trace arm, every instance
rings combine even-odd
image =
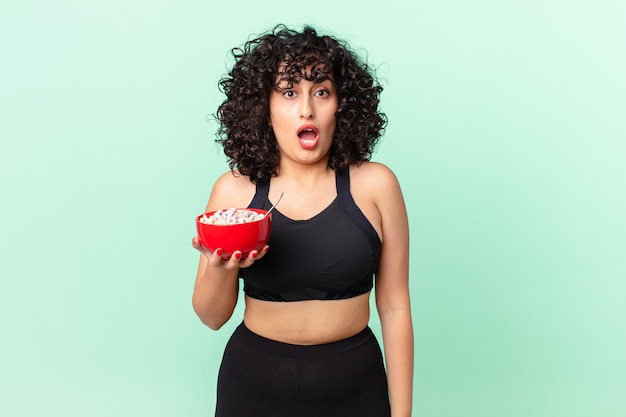
[[[238,297],[238,274],[239,268],[234,263],[234,256],[224,267],[219,255],[209,253],[200,246],[197,237],[192,240],[192,245],[201,252],[192,299],[192,307],[202,322],[213,330],[217,330],[230,319],[236,305]]]
[[[192,298],[192,306],[202,322],[212,329],[217,330],[230,319],[237,303],[239,286],[238,279],[239,269],[250,265],[256,259],[260,259],[266,251],[257,254],[255,250],[245,259],[238,259],[236,251],[228,261],[222,259],[217,250],[213,253],[209,252],[200,245],[197,236],[192,239],[192,246],[201,252]],[[237,176],[228,173],[220,177],[213,188],[206,209],[208,211],[232,207],[246,207],[254,194],[254,186],[245,177]]]
[[[414,344],[408,281],[409,257],[409,237],[407,213],[398,181],[393,173],[383,166],[379,166],[376,175],[376,186],[371,188],[376,190],[375,202],[381,217],[382,245],[379,267],[376,279],[376,304],[381,322],[392,412],[392,417],[410,417],[412,410]]]

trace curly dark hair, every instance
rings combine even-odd
[[[369,160],[387,124],[386,115],[378,110],[379,98],[382,89],[369,66],[364,62],[344,43],[331,36],[319,36],[314,28],[306,26],[299,32],[278,24],[272,31],[246,42],[243,46],[231,50],[235,63],[229,73],[220,80],[219,85],[226,98],[217,110],[216,118],[220,124],[215,142],[222,145],[231,169],[249,177],[253,183],[263,182],[276,175],[280,156],[274,133],[269,124],[269,98],[272,90],[281,91],[279,85],[291,84],[304,79],[319,82],[330,78],[336,86],[338,98],[335,132],[329,155],[329,168],[340,169]]]

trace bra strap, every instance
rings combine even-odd
[[[363,232],[367,238],[375,254],[378,254],[381,246],[381,242],[378,235],[373,227],[354,201],[350,191],[350,183],[349,168],[336,171],[336,184],[338,197],[344,210]]]
[[[249,208],[266,209],[266,202],[268,201],[269,185],[269,180],[261,183],[256,183],[256,189],[255,194],[251,202],[248,207]]]

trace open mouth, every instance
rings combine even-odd
[[[310,149],[316,146],[319,138],[319,133],[316,127],[311,125],[305,125],[298,129],[298,133],[297,134],[299,138],[301,146],[307,149]]]

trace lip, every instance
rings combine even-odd
[[[319,135],[319,130],[313,125],[311,124],[307,124],[302,126],[297,130],[297,134],[299,135],[304,131],[308,130],[312,131],[317,135]]]
[[[303,148],[308,150],[312,149],[316,147],[319,141],[319,131],[317,127],[311,124],[307,124],[299,127],[297,133],[299,140],[300,144]],[[306,131],[310,131],[315,134],[315,138],[312,140],[305,140],[300,137],[301,133]]]

